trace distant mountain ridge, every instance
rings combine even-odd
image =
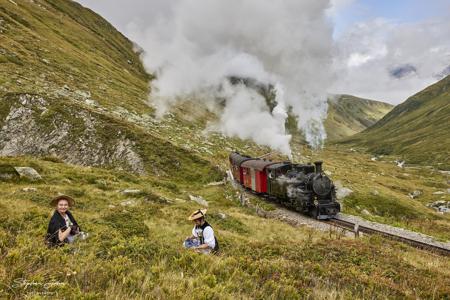
[[[360,133],[346,140],[346,142],[365,147],[370,151],[379,154],[393,154],[402,156],[408,162],[422,164],[426,163],[435,165],[441,168],[450,169],[450,160],[449,162],[450,150],[450,75],[409,98],[404,102],[396,107],[379,121],[371,127]]]
[[[390,104],[378,101],[361,98],[349,95],[336,95],[328,100],[328,115],[324,123],[328,140],[334,141],[351,136],[366,129],[374,124],[389,112],[394,106]]]

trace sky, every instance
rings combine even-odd
[[[372,19],[381,18],[401,23],[415,23],[434,18],[444,18],[449,16],[450,4],[450,0],[432,0],[428,1],[424,0],[361,0],[335,0],[333,5],[337,6],[338,13],[334,15],[335,27],[335,32],[338,34],[344,31],[349,27],[356,23],[362,22],[366,22]]]
[[[327,12],[333,32],[333,54],[335,79],[328,89],[328,93],[348,94],[397,104],[441,78],[450,71],[450,0],[331,0]],[[167,13],[172,8],[167,4],[178,0],[127,0],[77,0],[82,4],[92,9],[107,19],[123,33],[140,44],[136,36],[131,33],[137,26],[147,27],[154,20]]]
[[[413,0],[397,0],[393,1],[379,0],[363,0],[359,1],[343,0],[334,0],[334,10],[331,17],[334,23],[335,57],[335,71],[340,75],[330,90],[335,93],[346,93],[371,99],[379,100],[395,104],[401,103],[410,96],[435,82],[450,73],[450,0],[436,0],[427,1]]]

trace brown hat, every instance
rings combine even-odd
[[[67,200],[69,204],[70,207],[74,206],[75,202],[74,199],[66,195],[60,195],[51,200],[50,205],[52,206],[56,206],[60,200]]]
[[[199,209],[195,211],[189,216],[188,220],[194,220],[204,217],[206,213],[207,209]]]

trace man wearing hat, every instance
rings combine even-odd
[[[73,243],[76,237],[80,235],[80,237],[85,238],[86,234],[79,235],[81,232],[78,224],[69,210],[69,208],[74,206],[75,202],[71,197],[65,195],[61,195],[51,200],[50,205],[56,208],[49,223],[47,233],[47,237],[46,239],[49,246],[61,246],[67,243]]]
[[[189,248],[202,253],[206,253],[217,252],[219,248],[217,240],[215,237],[213,229],[209,223],[205,219],[206,209],[200,209],[195,211],[190,215],[188,219],[194,222],[195,225],[192,231],[192,236],[188,237],[184,242],[184,247]]]

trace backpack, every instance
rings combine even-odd
[[[214,236],[215,240],[215,246],[214,248],[211,252],[214,254],[218,254],[220,248],[219,245],[218,241],[216,237],[217,236]]]

